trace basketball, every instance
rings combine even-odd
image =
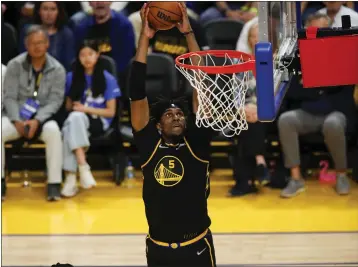
[[[150,2],[148,6],[149,7],[148,22],[150,27],[156,30],[168,30],[174,27],[179,22],[182,20],[182,15],[181,10],[178,5],[178,2]]]

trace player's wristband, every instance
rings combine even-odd
[[[144,99],[146,96],[145,84],[146,76],[146,72],[147,64],[136,61],[133,61],[130,72],[129,83],[129,97],[131,101],[135,101]]]
[[[195,33],[193,32],[195,31],[191,30],[187,32],[184,32],[183,35],[186,36],[192,33]]]

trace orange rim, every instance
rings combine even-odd
[[[209,74],[218,74],[222,73],[229,74],[244,72],[249,71],[255,71],[255,57],[246,53],[238,51],[230,50],[207,50],[203,51],[191,52],[178,56],[175,60],[176,65],[183,68],[195,70],[201,70]],[[180,62],[181,61],[195,55],[204,56],[209,55],[217,57],[224,57],[228,56],[232,59],[234,58],[241,59],[241,58],[246,61],[244,62],[232,65],[222,66],[206,66],[185,64]]]

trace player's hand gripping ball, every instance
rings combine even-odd
[[[176,26],[180,22],[182,21],[182,11],[178,2],[148,2],[149,13],[148,14],[148,22],[150,27],[155,30],[168,30]]]

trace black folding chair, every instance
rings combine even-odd
[[[244,24],[241,22],[224,18],[225,19],[219,19],[211,21],[205,24],[204,27],[210,49],[217,50],[235,50],[238,39]]]
[[[147,65],[146,88],[146,92],[149,103],[157,102],[157,97],[163,97],[170,98],[174,95],[178,93],[178,73],[175,67],[175,63],[172,57],[168,55],[163,54],[159,53],[153,53],[148,55],[147,60]],[[127,84],[130,82],[127,79]],[[127,90],[129,90],[128,86],[127,86]],[[127,78],[129,79],[129,74]],[[129,91],[127,93],[129,96]]]

